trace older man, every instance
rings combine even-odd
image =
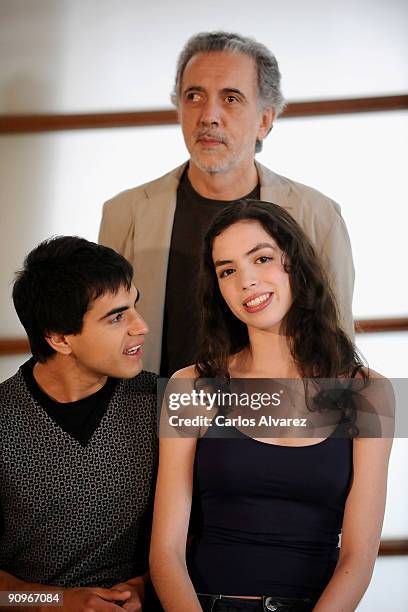
[[[255,161],[255,153],[261,150],[263,140],[271,130],[274,120],[283,109],[284,102],[280,87],[280,74],[276,58],[264,45],[240,35],[222,32],[196,34],[188,41],[179,58],[173,95],[190,158],[188,162],[155,181],[123,192],[105,203],[99,238],[101,243],[111,246],[130,260],[134,267],[141,293],[140,311],[148,312],[153,331],[147,351],[147,367],[166,376],[193,361],[196,347],[198,305],[195,300],[198,268],[202,238],[209,223],[218,210],[230,202],[243,198],[254,198],[275,203],[287,209],[306,231],[322,258],[334,293],[337,299],[344,328],[350,335],[354,334],[351,305],[354,281],[354,270],[349,237],[338,205],[318,191],[272,172]]]

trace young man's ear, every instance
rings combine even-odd
[[[46,337],[45,335],[45,339],[53,350],[63,355],[68,355],[72,353],[71,347],[66,335],[59,333],[54,332],[50,332]]]

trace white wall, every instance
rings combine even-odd
[[[252,4],[245,0],[208,0],[204,2],[185,0],[145,2],[137,0],[0,0],[0,38],[3,44],[0,59],[0,112],[45,110],[54,112],[153,107],[162,107],[168,104],[168,93],[172,83],[176,56],[190,34],[203,30],[224,29],[241,32],[257,37],[277,54],[284,77],[284,91],[289,98],[316,98],[386,94],[406,90],[408,45],[406,29],[408,7],[405,0],[311,0],[307,3],[300,0],[259,0]]]

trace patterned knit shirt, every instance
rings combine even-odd
[[[14,376],[0,385],[0,569],[26,581],[67,587],[80,586],[99,586],[108,587],[147,571],[148,547],[150,532],[151,506],[157,451],[156,416],[156,375],[144,371],[132,379],[120,380],[116,386],[105,413],[88,443],[84,446],[58,426],[32,397],[20,369]]]

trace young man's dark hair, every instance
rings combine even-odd
[[[108,292],[116,293],[121,286],[129,290],[131,285],[133,272],[132,267],[123,257],[110,248],[102,246],[78,237],[61,236],[46,240],[29,253],[24,262],[24,267],[17,275],[13,290],[14,305],[19,318],[27,333],[32,353],[35,359],[43,363],[56,352],[45,339],[49,331],[67,334],[78,334],[82,331],[83,318],[93,300]]]
[[[113,250],[77,237],[61,236],[46,240],[29,253],[15,281],[13,296],[16,311],[28,334],[33,355],[13,376],[0,385],[0,591],[62,591],[64,610],[74,612],[120,610],[119,601],[129,610],[140,609],[148,567],[148,552],[157,449],[156,420],[156,375],[143,370],[143,345],[149,328],[137,309],[138,291],[132,282],[133,266]]]

